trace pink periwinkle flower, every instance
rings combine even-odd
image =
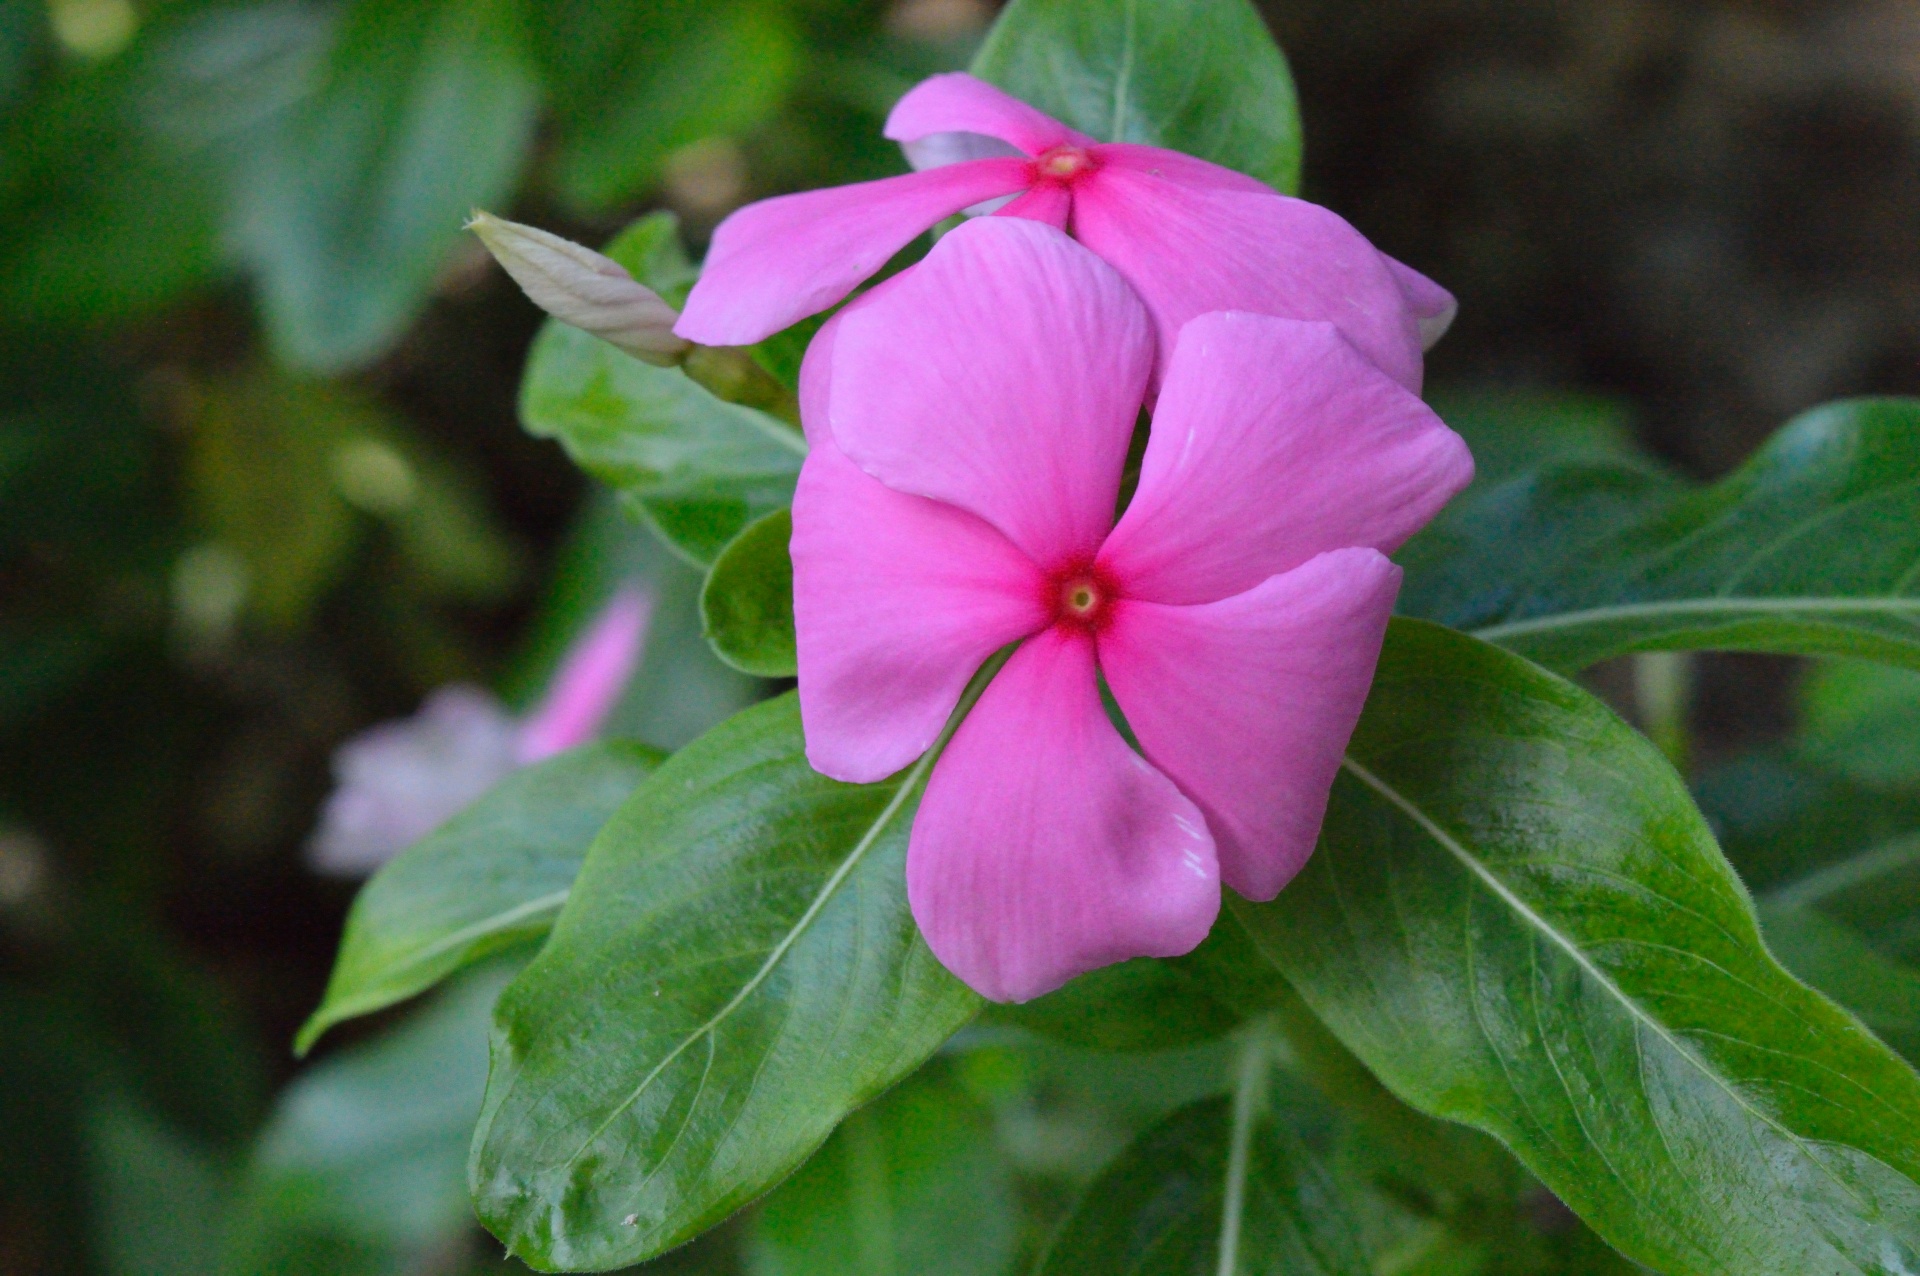
[[[524,719],[517,719],[486,690],[460,683],[435,689],[411,718],[378,724],[341,745],[332,759],[336,782],[308,848],[308,861],[317,871],[340,876],[365,876],[473,802],[514,770],[594,739],[617,703],[642,655],[653,597],[634,585],[622,586],[565,654],[544,695]]]
[[[835,304],[919,234],[947,215],[1011,197],[997,212],[1065,229],[1116,269],[1142,297],[1161,336],[1161,372],[1183,324],[1204,312],[1232,310],[1333,323],[1353,346],[1409,390],[1420,388],[1423,351],[1450,323],[1456,304],[1444,288],[1373,248],[1359,232],[1328,209],[1279,194],[1254,178],[1177,152],[1145,145],[1097,142],[968,74],[953,72],[924,81],[895,105],[885,135],[903,144],[915,174],[769,199],[738,210],[717,227],[703,272],[674,331],[688,340],[711,345],[747,345]]]
[[[906,880],[913,913],[937,957],[993,1000],[1028,1000],[1089,969],[1133,956],[1183,954],[1203,939],[1218,912],[1221,881],[1253,899],[1271,899],[1310,856],[1341,755],[1362,707],[1402,573],[1385,558],[1471,478],[1472,461],[1461,439],[1330,323],[1214,312],[1187,322],[1168,362],[1135,494],[1115,523],[1128,446],[1156,361],[1155,321],[1119,272],[1054,228],[1032,220],[987,217],[946,235],[919,268],[852,304],[820,332],[802,369],[802,411],[813,445],[798,482],[792,542],[801,706],[809,761],[829,777],[867,783],[894,773],[933,745],[971,676],[1000,647],[1024,639],[959,727],[932,771],[910,836]],[[1131,749],[1102,708],[1103,678],[1141,746]]]

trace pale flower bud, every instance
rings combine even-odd
[[[468,225],[532,301],[559,320],[593,334],[644,361],[661,366],[675,366],[691,346],[672,332],[679,313],[610,258],[543,230],[476,211]]]

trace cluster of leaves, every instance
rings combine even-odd
[[[1190,957],[1097,971],[1036,1004],[989,1011],[932,959],[908,915],[901,872],[907,832],[931,757],[881,785],[844,786],[809,769],[791,694],[741,712],[657,765],[603,749],[560,758],[395,862],[360,897],[316,1028],[407,996],[471,957],[552,931],[494,1008],[489,1078],[467,1170],[479,1216],[513,1253],[541,1268],[601,1270],[647,1260],[701,1236],[762,1193],[739,1247],[754,1272],[1011,1271],[1023,1238],[1001,1226],[1010,1176],[1035,1200],[1042,1272],[1665,1272],[1896,1272],[1920,1263],[1920,1078],[1902,1056],[1916,1025],[1913,721],[1889,707],[1915,675],[1841,665],[1814,685],[1810,732],[1788,756],[1751,761],[1795,776],[1803,803],[1759,818],[1731,776],[1711,781],[1727,850],[1666,756],[1567,675],[1621,654],[1715,649],[1858,657],[1920,669],[1920,401],[1838,403],[1792,422],[1739,472],[1708,488],[1689,488],[1578,415],[1564,432],[1541,405],[1465,405],[1454,416],[1484,460],[1480,482],[1401,555],[1409,582],[1311,865],[1271,904],[1231,903],[1213,937]],[[708,576],[702,604],[714,648],[741,668],[773,676],[793,671],[786,500],[805,445],[790,423],[553,326],[536,344],[521,405],[529,429],[556,438]],[[983,47],[974,70],[1094,135],[1168,143],[1284,184],[1298,168],[1298,131],[1283,62],[1240,0],[1015,0]],[[1174,1061],[1160,1104],[1130,1111],[1140,1135],[1090,1182],[1086,1148],[1053,1165],[1032,1142],[1037,1073],[1097,1078],[1101,1051],[1139,1076]],[[643,220],[609,251],[669,297],[692,279],[671,219]],[[592,824],[574,798],[623,765],[653,767],[588,842],[537,845],[500,828]],[[790,385],[801,332],[772,339],[755,356]],[[1881,824],[1832,841],[1821,819],[1865,820]],[[998,1144],[980,1142],[981,1112],[995,1115]]]

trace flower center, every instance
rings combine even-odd
[[[1036,171],[1042,177],[1064,182],[1071,181],[1096,167],[1096,162],[1085,149],[1068,144],[1052,148],[1040,155],[1035,162]]]
[[[1109,603],[1117,594],[1110,584],[1092,567],[1079,567],[1059,573],[1054,580],[1054,609],[1056,622],[1088,627],[1098,627],[1104,619]]]

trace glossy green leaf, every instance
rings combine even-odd
[[[1489,486],[1551,462],[1633,460],[1635,455],[1630,412],[1621,401],[1594,394],[1491,386],[1429,387],[1424,396],[1437,414],[1469,444],[1475,464],[1474,487]]]
[[[702,590],[700,602],[705,636],[721,659],[734,668],[765,677],[792,677],[797,671],[792,568],[787,546],[793,530],[790,509],[779,509],[757,520],[732,541],[716,560]]]
[[[854,787],[822,778],[806,764],[796,698],[790,694],[741,713],[676,754],[646,781],[595,842],[569,902],[543,951],[498,1007],[487,1102],[475,1139],[469,1175],[480,1217],[513,1253],[541,1267],[604,1268],[639,1261],[687,1240],[783,1178],[826,1138],[840,1119],[916,1066],[977,1010],[980,1001],[932,958],[907,911],[903,866],[908,829],[930,758],[887,783]]]
[[[344,14],[317,89],[268,135],[241,181],[238,238],[259,279],[267,327],[278,355],[292,366],[329,373],[363,364],[385,351],[422,309],[471,209],[500,203],[516,180],[531,137],[538,92],[516,6],[508,0],[354,0]]]
[[[1050,1247],[1039,1276],[1213,1276],[1366,1276],[1373,1271],[1357,1225],[1333,1176],[1292,1125],[1298,1115],[1277,1103],[1264,1051],[1271,1043],[1250,1040],[1231,1098],[1210,1099],[1178,1112],[1145,1134],[1092,1183]]]
[[[1248,0],[1014,0],[1003,10],[974,61],[972,72],[1075,128],[1101,140],[1143,143],[1178,150],[1244,172],[1290,194],[1298,188],[1303,145],[1295,90],[1286,62],[1260,15]]]
[[[1920,790],[1920,671],[1857,662],[1829,662],[1814,672],[1802,687],[1803,720],[1797,743],[1800,754],[1812,762],[1872,788]]]
[[[534,344],[522,388],[521,417],[532,434],[558,439],[577,463],[634,503],[669,542],[695,562],[706,566],[750,522],[789,503],[806,445],[798,431],[766,413],[720,400],[676,369],[650,366],[575,328],[549,321]],[[604,250],[644,282],[670,298],[687,286],[693,275],[679,246],[673,217],[658,213],[635,224]]]
[[[746,1246],[748,1271],[754,1276],[994,1276],[1011,1269],[1016,1237],[1016,1204],[1011,1173],[997,1146],[987,1112],[937,1069],[910,1078],[878,1102],[851,1115],[805,1166],[768,1198],[756,1216]]]
[[[1329,1027],[1401,1097],[1419,1109],[1494,1132],[1564,1201],[1622,1252],[1671,1276],[1756,1272],[1881,1273],[1920,1263],[1920,1077],[1842,1011],[1790,977],[1763,948],[1751,905],[1674,772],[1648,743],[1580,689],[1481,642],[1418,622],[1396,621],[1331,804],[1317,855],[1275,902],[1235,907],[1256,940]]]
[[[1663,504],[1646,480],[1619,469],[1549,471],[1526,487],[1497,489],[1478,504],[1497,515],[1472,524],[1465,541],[1436,556],[1430,544],[1408,562],[1412,588],[1404,610],[1461,627],[1555,669],[1575,670],[1626,651],[1703,648],[1859,656],[1920,667],[1920,416],[1920,400],[1881,399],[1842,402],[1812,411],[1789,424],[1743,467],[1717,484]],[[1595,487],[1630,493],[1615,511],[1626,525],[1590,538]],[[1453,578],[1452,587],[1438,591],[1430,582],[1437,573]]]
[[[304,1053],[330,1026],[410,998],[493,952],[545,933],[558,915],[594,837],[662,758],[659,753],[638,744],[608,742],[581,747],[510,776],[477,802],[385,865],[361,890],[348,917],[340,951],[322,1003],[301,1030],[296,1047]]]
[[[1794,974],[1852,1011],[1865,1025],[1912,1061],[1920,1061],[1920,971],[1895,961],[1872,946],[1859,932],[1813,908],[1778,908],[1761,901],[1760,912],[1770,948]]]
[[[761,122],[782,102],[800,64],[802,50],[782,5],[756,0],[716,4],[692,0],[657,0],[645,5],[609,5],[593,0],[547,0],[539,6],[539,50],[549,69],[559,124],[552,180],[562,198],[582,209],[603,210],[645,193],[658,182],[664,164],[675,149],[707,138],[736,134]]]

